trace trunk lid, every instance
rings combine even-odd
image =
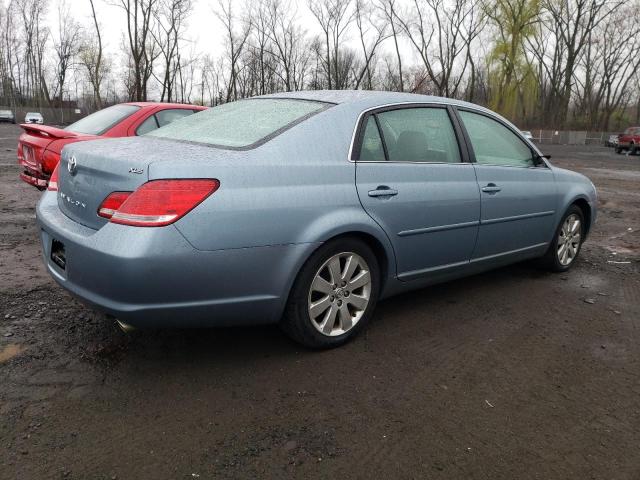
[[[156,142],[138,138],[123,138],[74,143],[63,148],[59,170],[58,193],[58,205],[63,213],[78,223],[97,230],[109,221],[96,215],[100,205],[109,194],[115,191],[133,191],[148,180],[148,164],[160,158],[157,149],[149,148],[147,144]]]
[[[58,191],[58,203],[63,213],[75,221],[93,229],[100,228],[109,221],[97,215],[97,211],[104,200],[111,192],[134,191],[144,183],[150,180],[173,178],[218,178],[222,173],[236,168],[240,159],[246,157],[251,152],[226,150],[191,143],[166,140],[148,137],[129,137],[73,143],[63,149],[59,168]],[[69,173],[69,159],[75,157],[74,174]]]
[[[44,172],[43,165],[44,161],[43,157],[45,151],[54,141],[62,139],[76,139],[83,136],[79,134],[54,127],[44,125],[30,124],[20,124],[24,131],[20,136],[17,154],[19,163],[24,166],[34,171],[43,172],[48,174],[52,172]]]

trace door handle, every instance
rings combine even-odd
[[[497,193],[501,191],[501,188],[499,187],[494,183],[489,183],[484,188],[483,186],[481,190],[486,193]]]
[[[394,189],[389,188],[388,186],[383,185],[379,186],[374,190],[371,190],[367,192],[370,197],[381,197],[394,196],[398,194],[398,191]]]

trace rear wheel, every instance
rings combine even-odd
[[[577,205],[572,205],[565,214],[556,231],[556,233],[543,260],[546,267],[552,271],[557,272],[563,272],[568,270],[575,262],[579,254],[584,236],[584,217],[581,209]]]
[[[331,241],[321,247],[307,261],[300,272],[292,290],[281,325],[284,331],[295,341],[312,348],[330,348],[342,345],[364,328],[372,315],[379,295],[380,276],[377,259],[369,247],[362,241],[352,238],[343,238]]]

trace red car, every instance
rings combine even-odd
[[[47,187],[50,176],[59,161],[62,148],[69,143],[109,137],[121,137],[141,135],[167,124],[177,119],[205,109],[206,107],[181,104],[141,102],[134,102],[115,105],[96,112],[74,123],[63,129],[49,126],[33,124],[21,124],[24,130],[19,139],[17,154],[19,164],[24,168],[19,177],[24,181],[42,190]]]
[[[620,153],[624,150],[628,150],[631,155],[633,155],[640,152],[640,127],[630,127],[625,130],[625,132],[618,137],[618,144],[616,148],[616,153]]]

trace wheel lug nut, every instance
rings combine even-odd
[[[336,299],[335,298],[332,294],[330,297],[330,301],[332,302]]]
[[[342,287],[346,286],[346,282],[344,281],[342,281],[341,284]]]
[[[342,305],[342,301],[340,300],[339,299],[337,303],[339,307],[340,306]]]

